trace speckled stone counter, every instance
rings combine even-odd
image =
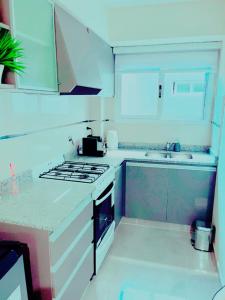
[[[17,180],[12,178],[9,185],[1,183],[0,196],[0,222],[30,227],[38,229],[46,230],[50,232],[54,231],[79,205],[83,201],[89,197],[92,202],[91,196],[96,187],[96,184],[87,184],[54,180],[38,179],[34,180],[28,176],[27,183],[19,184],[26,176],[24,175]],[[190,165],[216,166],[215,156],[209,154],[200,152],[192,153],[193,158],[188,160],[182,159],[157,159],[145,156],[146,151],[140,150],[122,150],[117,150],[109,151],[105,157],[86,157],[70,155],[65,157],[67,160],[71,160],[84,162],[109,164],[111,166],[116,168],[122,164],[125,160],[140,161],[152,163],[179,164]]]
[[[19,225],[39,229],[46,230],[50,232],[54,231],[79,205],[83,201],[89,197],[91,202],[92,200],[91,195],[95,188],[95,186],[91,184],[87,185],[80,183],[75,183],[53,180],[38,179],[26,185],[21,191],[16,182],[11,184],[11,191],[0,196],[0,222]]]
[[[191,153],[192,155],[192,159],[166,158],[157,158],[149,156],[145,156],[146,151],[142,150],[129,150],[119,149],[117,150],[109,150],[104,157],[99,157],[77,156],[68,156],[67,159],[78,161],[86,162],[99,163],[108,164],[114,167],[118,167],[122,162],[126,160],[141,161],[153,163],[179,164],[189,165],[216,166],[217,164],[215,156],[212,155],[205,152],[195,152]],[[153,153],[158,153],[162,151],[150,151]],[[181,153],[188,153],[186,152],[178,152]]]

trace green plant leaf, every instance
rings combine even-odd
[[[24,51],[22,47],[21,46],[21,42],[17,40],[13,37],[11,35],[8,31],[1,29],[0,32],[0,64],[4,65],[6,67],[10,70],[19,74],[23,73],[25,68],[25,65],[19,60],[24,57]]]

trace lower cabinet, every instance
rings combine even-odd
[[[166,221],[167,192],[167,168],[160,168],[156,165],[151,164],[139,163],[128,162],[126,165],[126,199],[125,216],[132,218],[137,218],[151,220]]]
[[[127,217],[170,222],[180,224],[191,224],[194,219],[199,219],[211,221],[212,217],[213,206],[216,175],[216,168],[214,167],[171,164],[141,163],[127,162],[126,169],[126,207],[125,214]]]
[[[125,180],[125,164],[123,163],[117,168],[115,176],[115,201],[114,205],[115,211],[115,221],[117,227],[121,219],[125,214],[124,188]]]
[[[55,298],[55,300],[60,299],[64,300],[68,300],[75,299],[80,300],[93,274],[93,269],[92,267],[94,263],[94,257],[93,248],[91,245],[85,252],[78,265],[76,269],[72,272],[70,280],[66,284],[66,285],[59,296]]]
[[[30,251],[30,255],[31,269],[34,293],[32,300],[73,300],[71,299],[80,300],[88,284],[94,273],[93,215],[93,201],[89,197],[85,200],[52,232],[49,231],[11,224],[0,223],[0,239],[5,240],[19,241],[27,244]]]
[[[53,297],[57,300],[61,300],[80,299],[85,289],[94,273],[94,255],[93,232],[93,202],[90,202],[77,215],[76,211],[74,216],[71,215],[71,219],[66,221],[67,224],[61,225],[57,231],[50,235],[50,256],[51,268],[50,266],[51,273]]]
[[[208,221],[212,221],[212,216],[214,199],[214,195],[216,176],[216,172],[215,168],[207,167],[190,167],[186,169],[173,168],[175,169],[168,169],[168,196],[167,217],[167,221],[172,223],[185,224],[190,224],[196,219]]]

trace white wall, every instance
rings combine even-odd
[[[225,282],[225,254],[224,256],[225,250],[225,153],[225,118],[224,118],[222,130],[222,138],[220,150],[220,155],[218,167],[217,178],[216,192],[214,204],[214,209],[213,222],[216,227],[216,239],[214,245],[215,252],[221,281],[224,286]]]
[[[216,193],[215,194],[214,204],[213,223],[216,227],[216,239],[214,245],[215,252],[221,281],[224,286],[225,282],[225,255],[224,257],[225,249],[225,154],[225,117],[224,113],[225,103],[225,43],[223,43],[223,48],[221,52],[220,65],[219,75],[218,82],[218,90],[216,98],[214,114],[214,123],[212,129],[212,149],[217,156],[219,153],[219,159],[217,177]]]
[[[217,91],[215,99],[215,103],[213,119],[212,132],[212,150],[214,154],[218,156],[220,144],[221,130],[223,118],[224,109],[225,97],[225,41],[223,41],[223,44],[220,55],[220,60],[217,84]]]
[[[170,121],[166,122],[161,121],[139,122],[132,121],[126,122],[116,120],[116,99],[104,99],[103,106],[104,104],[104,118],[108,118],[115,121],[105,124],[105,133],[109,129],[116,129],[118,133],[120,142],[141,143],[161,143],[165,144],[168,142],[178,140],[181,144],[200,145],[205,146],[211,144],[211,123],[206,123],[202,124],[198,123],[176,122]]]
[[[34,130],[49,128],[56,126],[62,127],[54,130],[43,130],[42,132],[18,138],[7,140],[0,140],[0,180],[8,178],[10,174],[9,169],[9,165],[12,161],[16,166],[16,172],[18,173],[42,163],[46,162],[52,159],[57,155],[74,150],[72,146],[68,141],[68,136],[72,136],[75,142],[79,143],[82,137],[87,133],[86,128],[88,124],[70,126],[63,128],[64,125],[88,119],[91,117],[90,110],[91,104],[94,98],[82,96],[46,96],[18,93],[0,93],[0,136],[10,134],[14,134],[28,132]]]
[[[212,99],[208,99],[207,110],[207,116],[205,122],[189,121],[162,121],[164,120],[147,121],[143,119],[136,120],[122,119],[119,115],[120,108],[119,107],[120,95],[119,74],[125,70],[136,69],[142,70],[148,68],[159,70],[163,73],[163,70],[179,70],[180,68],[189,69],[198,69],[207,68],[211,70],[212,74],[217,74],[218,70],[218,62],[219,52],[216,50],[204,50],[204,44],[202,44],[202,50],[194,50],[197,44],[191,44],[187,46],[193,51],[184,51],[184,46],[180,45],[173,46],[173,50],[164,45],[155,53],[154,47],[147,47],[146,53],[138,54],[125,54],[136,47],[124,48],[116,48],[125,52],[116,56],[116,92],[117,98],[104,101],[104,117],[115,121],[106,125],[105,129],[113,128],[118,131],[120,142],[141,143],[160,143],[165,144],[172,141],[178,141],[182,144],[207,146],[211,145],[211,128],[212,112],[214,96],[214,88],[212,91]],[[144,53],[144,47],[142,49]]]
[[[224,15],[225,7],[225,0],[206,0],[204,1],[193,1],[172,3],[153,5],[145,5],[116,7],[108,9],[108,18],[109,36],[113,45],[132,45],[136,42],[139,41],[143,43],[154,40],[178,38],[190,38],[201,36],[208,36],[225,34],[225,19]]]
[[[102,0],[52,0],[56,3],[60,5],[73,15],[81,22],[86,26],[90,28],[101,37],[106,41],[108,41],[108,32],[106,14],[106,10]]]

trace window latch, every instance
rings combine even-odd
[[[162,96],[162,85],[159,85],[159,97],[161,100]]]

